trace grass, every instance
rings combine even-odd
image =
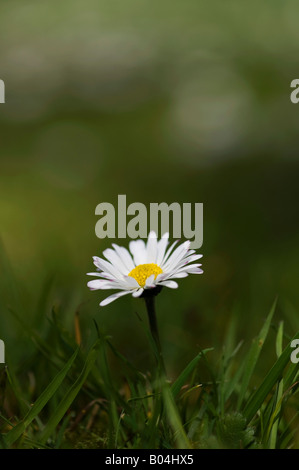
[[[88,349],[77,344],[81,336],[79,324],[76,319],[76,333],[73,337],[59,323],[53,309],[46,333],[42,335],[28,324],[24,323],[16,312],[12,312],[13,316],[20,321],[32,344],[34,353],[28,366],[34,386],[30,386],[24,378],[24,372],[9,364],[2,368],[0,374],[1,413],[0,418],[0,447],[5,448],[83,448],[141,449],[264,448],[270,449],[298,448],[298,398],[299,366],[290,361],[292,339],[299,338],[299,332],[292,338],[285,333],[283,323],[275,324],[275,302],[259,332],[247,350],[235,340],[236,320],[232,320],[224,342],[220,359],[216,357],[212,347],[202,351],[195,351],[195,357],[173,381],[165,380],[158,365],[158,353],[148,327],[143,324],[148,336],[148,345],[156,362],[151,373],[140,370],[119,352],[109,336],[100,330],[95,322],[94,327],[97,338],[94,344]],[[272,365],[266,370],[263,365],[264,343],[268,340],[268,345],[277,356]],[[119,364],[122,376],[117,378],[109,365],[112,355]],[[255,374],[257,367],[263,371],[264,379],[258,380]],[[269,339],[269,332],[275,330],[275,341]]]

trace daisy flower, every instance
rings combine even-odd
[[[101,302],[99,306],[105,306],[120,297],[131,293],[133,297],[145,296],[158,293],[162,287],[177,288],[178,284],[173,279],[186,277],[189,274],[200,274],[203,272],[200,268],[201,264],[192,263],[203,256],[199,254],[195,254],[195,250],[190,250],[190,241],[186,241],[175,248],[178,242],[176,240],[167,250],[169,234],[166,232],[158,242],[156,232],[149,232],[147,243],[140,239],[129,242],[129,250],[112,243],[113,249],[109,248],[102,252],[106,260],[96,256],[92,258],[98,271],[86,274],[100,278],[89,281],[87,285],[92,290],[98,290],[115,289],[119,291],[111,295]]]

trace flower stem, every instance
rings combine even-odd
[[[147,296],[149,297],[145,297],[145,299],[147,310],[149,321],[151,333],[157,348],[158,356],[158,362],[160,370],[162,376],[166,377],[166,372],[162,351],[159,335],[156,315],[155,304],[155,296]]]

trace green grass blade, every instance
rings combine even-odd
[[[270,434],[269,441],[269,449],[275,449],[276,447],[278,428],[279,420],[278,418],[281,410],[283,391],[284,384],[282,378],[278,384],[277,389],[276,400],[275,404],[276,404],[270,420],[268,432]],[[276,341],[276,353],[278,358],[282,355],[283,341],[283,322],[281,322],[278,329]]]
[[[5,371],[10,387],[18,403],[20,409],[23,416],[28,412],[29,405],[26,402],[22,394],[21,388],[17,378],[12,368],[11,368],[9,364]]]
[[[283,322],[280,322],[277,334],[276,341],[276,350],[277,358],[279,358],[282,353],[283,349]]]
[[[276,382],[280,380],[283,374],[285,367],[289,364],[290,360],[290,355],[293,350],[291,347],[291,342],[289,343],[273,366],[268,373],[260,386],[256,391],[251,397],[247,403],[244,409],[243,414],[246,418],[249,423],[261,406],[265,399],[272,389]],[[299,330],[292,340],[299,338]]]
[[[100,341],[99,339],[89,352],[85,363],[81,373],[78,378],[70,388],[62,400],[59,404],[55,412],[49,420],[39,437],[40,443],[45,443],[49,437],[53,434],[57,426],[76,397],[84,384],[86,379],[94,365],[96,359],[97,351]]]
[[[183,427],[179,413],[174,400],[173,394],[168,384],[164,382],[162,386],[162,392],[163,402],[165,407],[165,411],[169,421],[169,423],[174,433],[177,448],[182,449],[190,449],[191,445]]]
[[[299,370],[298,363],[292,363],[288,369],[284,380],[285,385],[285,389],[287,389],[291,387],[299,378]]]
[[[240,410],[242,404],[245,398],[245,395],[248,388],[249,383],[253,373],[260,354],[262,348],[267,336],[273,315],[275,311],[277,300],[275,300],[268,316],[257,338],[253,342],[250,349],[247,357],[244,371],[244,375],[242,380],[240,392],[237,405],[237,410]]]
[[[199,360],[208,352],[213,350],[215,348],[207,348],[202,351],[192,360],[190,362],[182,372],[176,380],[171,387],[171,390],[173,397],[176,397],[185,383],[187,379],[192,372],[196,366]]]
[[[7,433],[4,437],[6,444],[9,448],[24,432],[31,423],[38,415],[54,394],[57,390],[66,376],[74,362],[78,353],[79,347],[74,353],[66,364],[47,387],[41,394],[38,398],[35,403],[27,414],[22,421],[17,424],[14,428]]]
[[[231,395],[236,389],[237,385],[239,382],[244,372],[245,362],[242,362],[239,366],[238,368],[229,380],[228,380],[224,390],[224,400],[225,402],[229,399]]]
[[[279,437],[278,446],[279,449],[284,449],[288,448],[288,446],[291,440],[296,434],[298,430],[298,428],[295,424],[298,418],[299,414],[298,410],[294,415],[289,421],[286,425]]]
[[[58,370],[61,366],[61,362],[59,363],[56,356],[54,356],[50,346],[30,325],[30,324],[23,320],[21,316],[15,311],[8,306],[8,310],[19,323],[22,327],[24,334],[25,332],[37,348],[49,362],[53,364]]]

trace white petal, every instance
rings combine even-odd
[[[142,294],[144,290],[145,289],[141,288],[133,292],[132,296],[135,298],[136,298],[142,295]]]
[[[161,273],[163,274],[158,274],[155,280],[156,285],[159,281],[166,279],[165,278],[167,277],[167,273]]]
[[[155,275],[153,274],[147,278],[146,280],[145,287],[147,288],[156,286],[155,285]]]
[[[156,263],[159,267],[162,262],[165,254],[166,248],[169,242],[168,237],[169,239],[169,235],[170,234],[166,233],[162,236],[161,240],[159,240],[157,248],[157,256]]]
[[[194,254],[193,256],[193,254],[189,256],[190,252],[190,251],[189,249],[188,255],[185,259],[189,262],[188,263],[192,262],[198,259],[202,258],[203,255],[201,254]]]
[[[165,264],[173,249],[178,242],[178,240],[177,240],[173,242],[171,246],[170,246],[166,252],[164,257],[160,265],[162,267],[163,264]]]
[[[149,234],[146,248],[147,254],[147,263],[156,263],[157,255],[157,236],[155,232],[153,231]]]
[[[178,284],[174,281],[168,280],[164,281],[163,281],[158,284],[160,285],[171,288],[173,289],[178,288]]]
[[[175,272],[171,273],[165,277],[165,280],[170,279],[180,278],[184,278],[188,276],[188,273],[186,272]]]
[[[176,271],[178,273],[182,272],[193,273],[203,273],[203,270],[198,267],[202,265],[200,264],[193,264],[183,267]]]
[[[87,285],[88,287],[93,290],[100,289],[103,284],[104,281],[104,283],[107,281],[101,280],[92,280],[87,283]]]
[[[156,238],[157,240],[157,235],[155,231],[153,230],[151,230],[148,236],[148,240],[150,238]]]
[[[122,275],[118,268],[114,266],[110,263],[98,257],[95,256],[93,257],[95,266],[99,268],[103,271],[111,274],[114,278],[118,279],[122,279],[123,276]]]
[[[193,255],[189,257],[186,257],[175,263],[170,267],[166,270],[169,271],[177,271],[184,267],[188,266],[192,265],[190,263],[191,263],[197,259],[199,259]],[[192,264],[193,267],[194,266],[201,266],[201,264]]]
[[[88,273],[85,273],[90,276],[94,276],[103,278],[107,279],[111,279],[111,274],[106,273],[102,272],[92,272]]]
[[[185,271],[189,274],[202,274],[204,271],[202,269],[198,268],[191,268]]]
[[[190,251],[188,251],[184,257],[178,262],[178,264],[185,265],[190,263],[201,258],[203,256],[201,255],[190,255]]]
[[[185,255],[188,251],[190,246],[190,241],[186,241],[178,247],[176,249],[165,263],[161,267],[163,271],[172,270],[175,266]]]
[[[92,280],[87,283],[87,285],[91,290],[108,289],[116,289],[123,288],[117,282],[113,281],[105,280],[101,279],[95,279],[97,280]]]
[[[118,298],[122,296],[126,295],[130,293],[130,291],[120,291],[122,292],[118,292],[114,294],[113,294],[105,299],[100,303],[100,306],[105,306],[112,302]]]
[[[124,278],[124,282],[127,284],[128,288],[133,289],[138,288],[140,287],[136,279],[130,276],[125,276]]]
[[[115,244],[112,244],[112,245],[115,250],[119,255],[127,269],[127,273],[128,273],[133,270],[135,266],[132,258],[131,255],[127,249],[123,247],[121,247]]]
[[[146,252],[145,244],[143,240],[140,239],[135,241],[131,241],[129,245],[131,253],[132,253],[135,265],[144,264],[148,261],[145,260],[147,259]]]
[[[103,254],[108,261],[120,271],[123,275],[127,275],[128,273],[128,271],[122,259],[116,251],[111,249],[112,248],[109,248],[105,250],[104,249]]]

